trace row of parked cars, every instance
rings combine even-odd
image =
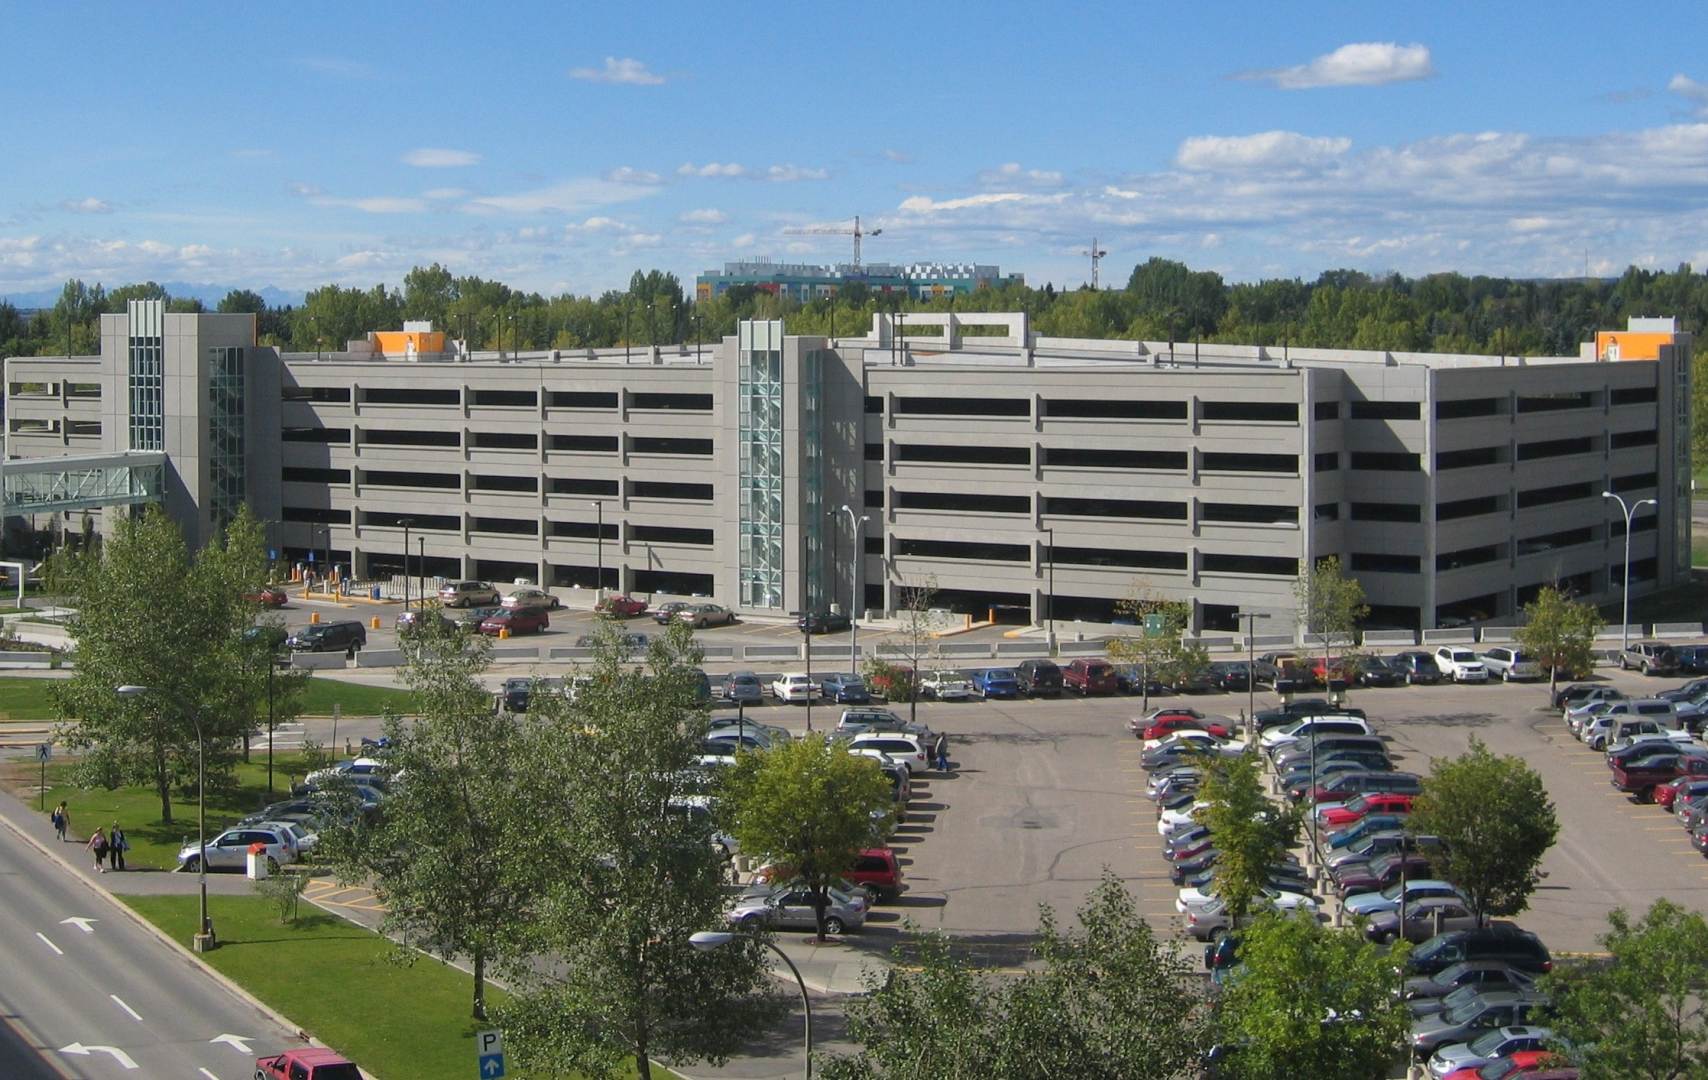
[[[1402,990],[1415,1019],[1410,1039],[1412,1055],[1436,1078],[1499,1078],[1554,1064],[1552,1033],[1541,1024],[1547,1003],[1534,987],[1535,978],[1551,969],[1551,957],[1539,938],[1506,921],[1480,925],[1461,891],[1432,871],[1430,847],[1404,830],[1421,777],[1398,770],[1364,712],[1319,700],[1297,699],[1253,717],[1256,747],[1240,739],[1234,723],[1184,708],[1159,709],[1128,724],[1144,744],[1142,762],[1151,775],[1148,792],[1158,805],[1157,826],[1188,933],[1206,943],[1205,963],[1218,985],[1238,975],[1239,933],[1214,889],[1216,837],[1198,818],[1200,786],[1211,755],[1263,753],[1284,797],[1306,807],[1316,864],[1327,870],[1326,886],[1373,942],[1412,941]],[[1318,913],[1325,902],[1299,860],[1290,854],[1270,868],[1260,907],[1281,912]]]
[[[1697,740],[1708,720],[1708,678],[1698,678],[1649,698],[1630,699],[1607,687],[1567,687],[1557,696],[1563,720],[1574,735],[1589,746],[1604,751],[1611,785],[1640,802],[1652,802],[1667,810],[1686,831],[1695,850],[1708,857],[1708,746]]]
[[[184,843],[177,855],[177,869],[194,873],[205,863],[207,871],[245,870],[249,853],[259,845],[271,872],[308,858],[316,848],[320,833],[328,823],[376,815],[394,777],[382,758],[362,757],[341,762],[311,774],[295,787],[290,798],[277,801],[241,819],[199,847],[194,841]]]

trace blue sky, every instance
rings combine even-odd
[[[685,279],[729,259],[846,260],[849,240],[788,231],[860,217],[886,233],[866,243],[867,260],[988,261],[1064,287],[1084,281],[1091,237],[1109,251],[1104,280],[1123,281],[1133,264],[1158,254],[1242,280],[1332,268],[1564,276],[1641,266],[1708,265],[1708,4],[1662,0],[1624,7],[1568,2],[1048,4],[998,2],[885,8],[860,5],[307,4],[260,6],[12,5],[5,18],[13,48],[0,70],[6,168],[0,170],[0,296],[54,287],[71,275],[111,285],[146,279],[300,288],[396,281],[413,265],[432,262],[549,293],[620,287],[634,268],[663,267]]]

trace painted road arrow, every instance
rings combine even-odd
[[[94,918],[84,917],[70,917],[60,921],[62,925],[73,925],[77,927],[87,934],[92,934],[94,931],[91,924],[99,920]]]
[[[112,1056],[119,1065],[128,1070],[135,1070],[139,1066],[126,1053],[115,1047],[100,1045],[87,1045],[75,1042],[59,1049],[61,1053],[87,1056],[97,1052],[104,1053]]]
[[[252,1053],[251,1049],[248,1044],[254,1037],[241,1036],[230,1034],[222,1034],[210,1040],[210,1043],[225,1043],[246,1056]]]

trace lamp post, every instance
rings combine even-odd
[[[403,600],[405,611],[410,608],[410,591],[409,568],[410,555],[409,546],[410,530],[414,519],[407,517],[402,517],[399,522],[403,526],[404,534],[402,551],[403,557]]]
[[[767,940],[763,943],[785,962],[796,980],[799,988],[805,1019],[805,1034],[804,1075],[807,1080],[812,1078],[812,1018],[810,1001],[804,980],[794,962],[775,944]],[[734,940],[736,935],[725,931],[703,931],[692,934],[689,939],[693,947],[703,952],[724,946]]]
[[[603,500],[593,500],[591,504],[596,508],[597,515],[596,534],[596,544],[598,564],[596,583],[596,602],[603,599]]]
[[[425,555],[424,551],[425,541],[425,536],[417,536],[418,556],[416,565],[418,576],[418,594],[422,607],[425,608]]]
[[[208,911],[206,867],[205,802],[205,739],[199,711],[180,699],[177,704],[183,709],[196,731],[198,754],[198,853],[197,861],[199,884],[199,930],[192,941],[195,952],[207,952],[217,945]],[[126,683],[116,688],[116,693],[123,698],[138,698],[155,694],[154,688]]]
[[[1236,618],[1247,619],[1248,665],[1247,673],[1248,689],[1247,732],[1248,745],[1254,745],[1255,735],[1255,706],[1254,702],[1255,688],[1255,647],[1254,642],[1255,620],[1271,618],[1268,613],[1241,610],[1236,612]]]
[[[1628,642],[1630,566],[1631,558],[1631,540],[1632,524],[1635,513],[1645,505],[1659,507],[1656,499],[1643,499],[1627,505],[1622,496],[1608,491],[1602,491],[1602,497],[1615,500],[1619,505],[1625,521],[1624,545],[1623,598],[1621,632],[1621,653],[1625,652]]]
[[[1047,644],[1049,652],[1053,656],[1055,652],[1055,638],[1053,626],[1054,604],[1053,572],[1054,558],[1054,544],[1053,527],[1043,527],[1039,530],[1048,536],[1048,587],[1046,606],[1047,634]]]
[[[856,515],[851,507],[844,503],[840,510],[848,516],[853,534],[852,585],[850,612],[851,633],[850,646],[850,675],[857,674],[857,658],[858,610],[862,602],[861,593],[860,570],[864,558],[863,541],[863,529],[870,519],[869,515]]]

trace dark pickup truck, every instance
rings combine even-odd
[[[1665,753],[1639,758],[1627,763],[1615,761],[1612,766],[1611,783],[1620,791],[1636,795],[1640,801],[1652,801],[1656,787],[1679,777],[1708,777],[1708,754],[1682,753]]]

